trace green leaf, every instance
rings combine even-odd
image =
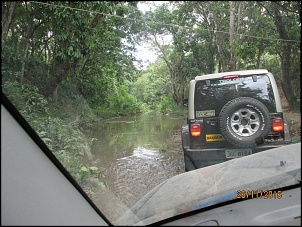
[[[52,142],[52,140],[48,138],[42,138],[43,142]]]
[[[88,172],[89,170],[87,167],[83,166],[81,168],[82,173],[83,172]]]
[[[98,168],[94,166],[88,168],[92,171],[98,171]]]

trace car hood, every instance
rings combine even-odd
[[[276,189],[300,183],[301,179],[301,143],[296,143],[268,150],[255,154],[199,169],[177,175],[163,182],[151,190],[143,197],[117,221],[116,225],[147,225],[177,215],[206,207],[216,204],[231,200],[236,199],[239,191],[258,191],[270,189]]]

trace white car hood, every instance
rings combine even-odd
[[[120,218],[116,224],[129,225],[147,225],[177,215],[227,201],[236,199],[239,191],[262,191],[270,189],[276,189],[300,183],[301,179],[301,143],[296,143],[265,151],[244,157],[235,159],[229,161],[188,172],[175,176],[163,182],[154,188],[142,198],[128,211]]]

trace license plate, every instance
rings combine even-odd
[[[236,158],[243,157],[249,155],[253,154],[252,153],[252,149],[231,149],[229,150],[225,150],[226,158]]]
[[[209,142],[216,141],[220,141],[225,140],[223,136],[221,135],[223,134],[207,134],[206,137],[206,141]]]
[[[196,111],[196,117],[214,117],[215,115],[215,110],[206,110],[202,111]]]

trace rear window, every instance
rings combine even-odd
[[[268,109],[270,113],[276,112],[275,101],[272,86],[268,76],[266,75],[257,75],[257,80],[254,82],[251,75],[243,77],[228,79],[211,79],[210,84],[206,85],[206,80],[198,81],[195,86],[195,92],[194,105],[195,111],[208,111],[215,112],[215,116],[218,116],[223,106],[229,101],[235,98],[240,97],[251,97],[256,99],[262,102]]]

